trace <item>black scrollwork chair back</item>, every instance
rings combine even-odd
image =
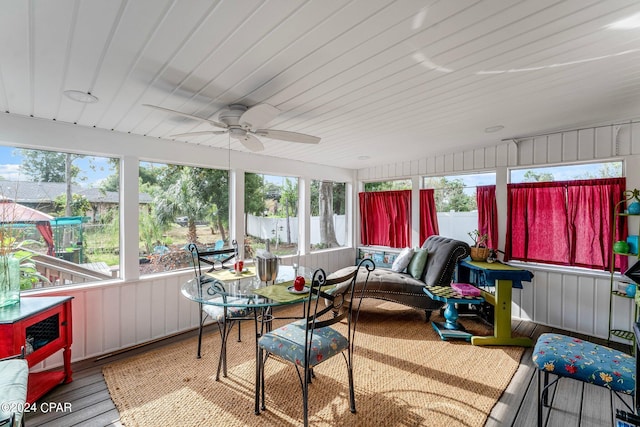
[[[215,320],[221,337],[221,346],[216,377],[218,381],[222,370],[223,376],[227,377],[227,363],[226,350],[228,337],[234,325],[238,323],[238,342],[241,336],[240,321],[250,319],[249,309],[244,307],[210,305],[199,303],[200,318],[197,351],[197,358],[201,357],[202,334],[205,321],[209,318]],[[191,254],[195,276],[203,288],[210,293],[220,293],[221,298],[226,298],[224,283],[206,274],[216,270],[217,266],[223,267],[225,262],[235,257],[237,253],[237,243],[233,241],[234,248],[208,251],[199,251],[196,245],[192,243],[187,248]],[[222,260],[213,258],[221,254],[232,254]],[[211,266],[207,271],[203,272],[203,264]]]
[[[346,362],[349,385],[350,412],[356,413],[353,373],[354,338],[362,299],[360,294],[365,290],[371,272],[376,268],[371,259],[364,259],[359,263],[358,268],[348,271],[344,275],[327,278],[323,269],[318,269],[314,273],[309,292],[309,301],[306,305],[304,318],[266,333],[259,339],[261,391],[262,409],[265,409],[265,390],[264,365],[271,355],[279,359],[293,363],[296,369],[302,390],[303,400],[303,412],[304,426],[308,425],[308,394],[314,366],[338,354],[342,354]],[[336,324],[346,320],[346,332],[341,332],[337,329],[344,330],[344,324],[337,328]],[[358,284],[358,294],[354,296],[356,280]]]

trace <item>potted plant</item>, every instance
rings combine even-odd
[[[485,234],[480,233],[478,229],[476,229],[468,233],[471,238],[473,242],[470,255],[473,261],[486,261],[490,253],[490,249],[488,248],[486,243],[488,239],[488,233],[483,233]]]

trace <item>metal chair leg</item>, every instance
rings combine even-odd
[[[537,374],[538,376],[538,392],[537,401],[538,405],[537,412],[537,423],[538,427],[542,427],[543,423],[542,421],[543,415],[543,407],[550,407],[548,400],[548,395],[550,387],[557,383],[561,377],[557,376],[553,381],[549,382],[549,372],[538,370]]]
[[[303,388],[302,393],[303,391],[303,413],[304,427],[308,427],[308,401],[309,385],[309,381],[303,381],[302,388]],[[304,369],[304,374],[305,378],[309,378],[310,377],[310,373],[308,369]]]
[[[198,340],[197,351],[197,358],[200,359],[201,357],[201,347],[203,328],[203,321],[204,323],[203,316],[202,303],[199,303],[199,313],[200,317],[199,326]]]
[[[227,363],[226,356],[227,340],[230,327],[228,329],[228,322],[225,317],[222,327],[220,328],[221,336],[221,345],[220,354],[217,371],[216,377],[216,381],[220,380],[219,379],[221,370],[223,371],[223,376],[227,378]]]
[[[349,366],[348,369],[349,390],[350,412],[352,413],[356,413],[355,398],[354,386],[353,377],[353,371],[351,366]]]
[[[537,376],[538,383],[537,404],[537,425],[538,427],[542,427],[542,394],[546,392],[542,385],[542,372],[538,369]]]
[[[261,399],[261,410],[266,410],[265,395],[265,382],[264,369],[266,360],[269,354],[265,355],[263,350],[264,349],[260,348],[259,363],[260,361],[260,377]]]

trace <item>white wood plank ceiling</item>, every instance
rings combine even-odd
[[[217,129],[208,124],[141,106],[152,104],[215,120],[223,107],[237,103],[249,106],[267,102],[282,112],[265,127],[309,134],[323,138],[317,146],[263,138],[265,155],[349,168],[360,168],[494,144],[501,139],[634,119],[640,117],[640,28],[611,28],[611,24],[640,13],[640,2],[633,0],[526,0],[443,0],[439,1],[339,0],[241,0],[1,0],[0,5],[0,110],[9,113],[168,139],[176,133]],[[183,150],[185,143],[224,147],[230,143],[227,134],[179,138],[176,147]],[[82,104],[62,96],[65,90],[87,91],[99,98],[98,103]],[[233,150],[247,151],[237,140],[230,141]],[[485,132],[486,128],[501,125],[505,129],[492,133]]]

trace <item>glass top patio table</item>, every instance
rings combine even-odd
[[[223,275],[218,275],[218,280],[214,279],[215,273],[208,274],[205,280],[192,279],[183,284],[182,291],[183,296],[198,303],[226,307],[239,307],[248,308],[253,314],[255,330],[255,345],[256,365],[255,382],[254,411],[256,415],[260,414],[259,399],[260,386],[259,381],[259,360],[258,341],[263,332],[266,324],[270,330],[270,322],[274,319],[271,309],[278,306],[308,302],[309,296],[307,287],[305,293],[292,295],[285,288],[293,284],[296,272],[292,266],[279,266],[277,277],[273,284],[262,282],[256,275],[248,274],[242,274],[237,276]],[[311,280],[314,270],[298,266],[297,274],[304,277],[308,284]],[[278,294],[286,298],[277,298]],[[267,292],[276,290],[280,292]]]
[[[294,294],[287,291],[286,287],[293,284],[296,272],[292,266],[279,266],[278,274],[273,284],[263,282],[255,275],[244,275],[234,276],[230,274],[216,277],[216,273],[210,273],[205,276],[207,280],[192,279],[184,283],[181,292],[186,298],[199,303],[217,306],[263,308],[305,302],[308,298],[308,293]],[[298,267],[297,275],[303,276],[309,284],[314,270],[302,267]],[[273,286],[284,289],[266,289]],[[211,286],[215,283],[220,287]],[[284,298],[278,298],[279,293]]]

